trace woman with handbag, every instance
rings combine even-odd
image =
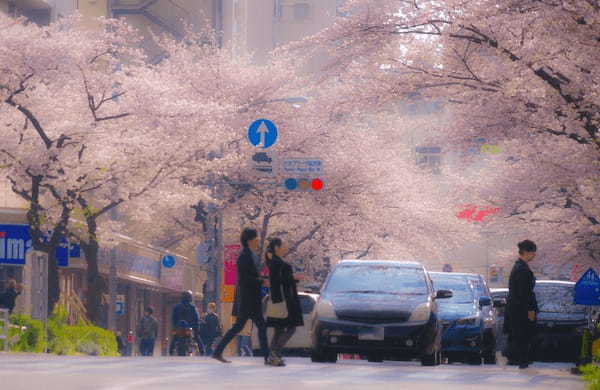
[[[291,265],[282,259],[287,253],[287,246],[278,238],[272,238],[269,243],[266,254],[266,262],[269,269],[270,289],[270,294],[267,307],[267,327],[274,327],[274,334],[271,343],[271,358],[278,366],[286,366],[281,356],[281,352],[285,345],[293,335],[297,326],[304,326],[301,306],[296,285],[298,281],[294,278],[293,269]]]

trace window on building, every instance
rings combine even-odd
[[[283,16],[283,6],[282,1],[284,0],[275,0],[274,3],[274,16],[276,20],[281,20]]]
[[[15,279],[18,283],[22,283],[22,267],[12,266],[0,265],[0,293],[4,292],[7,286],[9,279]]]
[[[441,147],[417,147],[415,151],[416,153],[416,165],[422,168],[426,168],[430,169],[434,173],[440,173],[441,159]]]
[[[296,21],[304,21],[309,19],[310,17],[310,4],[306,3],[297,3],[293,5],[293,19]]]
[[[337,16],[344,17],[348,16],[348,12],[343,11],[343,8],[345,5],[346,0],[336,0],[336,12]]]

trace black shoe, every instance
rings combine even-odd
[[[231,363],[231,361],[229,361],[223,358],[223,356],[219,354],[216,354],[212,356],[212,358],[220,362],[225,363]]]
[[[513,360],[508,360],[507,363],[508,366],[514,366],[519,365],[519,363]]]
[[[523,363],[519,364],[519,369],[525,369],[529,367],[529,363]]]

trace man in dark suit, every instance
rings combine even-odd
[[[535,258],[537,248],[534,242],[526,240],[518,243],[519,253],[519,258],[515,263],[511,272],[509,282],[509,291],[507,299],[507,304],[505,312],[504,329],[504,333],[508,333],[509,351],[509,365],[519,365],[519,368],[523,369],[528,367],[530,360],[530,352],[531,340],[535,332],[536,320],[536,315],[538,311],[537,301],[534,291],[536,280],[528,264]]]
[[[213,358],[224,363],[229,363],[231,362],[223,358],[222,354],[227,345],[243,330],[245,325],[248,320],[252,320],[258,331],[261,350],[265,360],[265,364],[268,364],[269,352],[266,329],[266,323],[263,316],[261,288],[264,281],[260,274],[261,267],[261,263],[260,259],[256,253],[260,245],[257,231],[253,229],[245,228],[241,235],[241,242],[243,249],[237,261],[237,284],[232,315],[236,317],[236,322],[232,327],[225,335],[214,351]]]

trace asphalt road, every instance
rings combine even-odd
[[[265,367],[261,358],[234,358],[232,364],[223,364],[206,357],[185,358],[181,357],[135,357],[109,358],[87,357],[63,357],[50,355],[0,354],[0,388],[10,390],[138,390],[171,389],[233,389],[237,390],[256,389],[267,390],[271,389],[288,390],[325,389],[329,390],[412,389],[422,390],[433,389],[453,390],[478,389],[532,389],[557,390],[584,389],[585,385],[579,378],[570,374],[569,369],[573,365],[554,363],[536,363],[524,370],[500,364],[495,366],[472,366],[457,364],[434,367],[422,367],[416,362],[397,362],[369,363],[365,361],[344,360],[334,364],[312,364],[309,359],[289,358],[287,367]]]

